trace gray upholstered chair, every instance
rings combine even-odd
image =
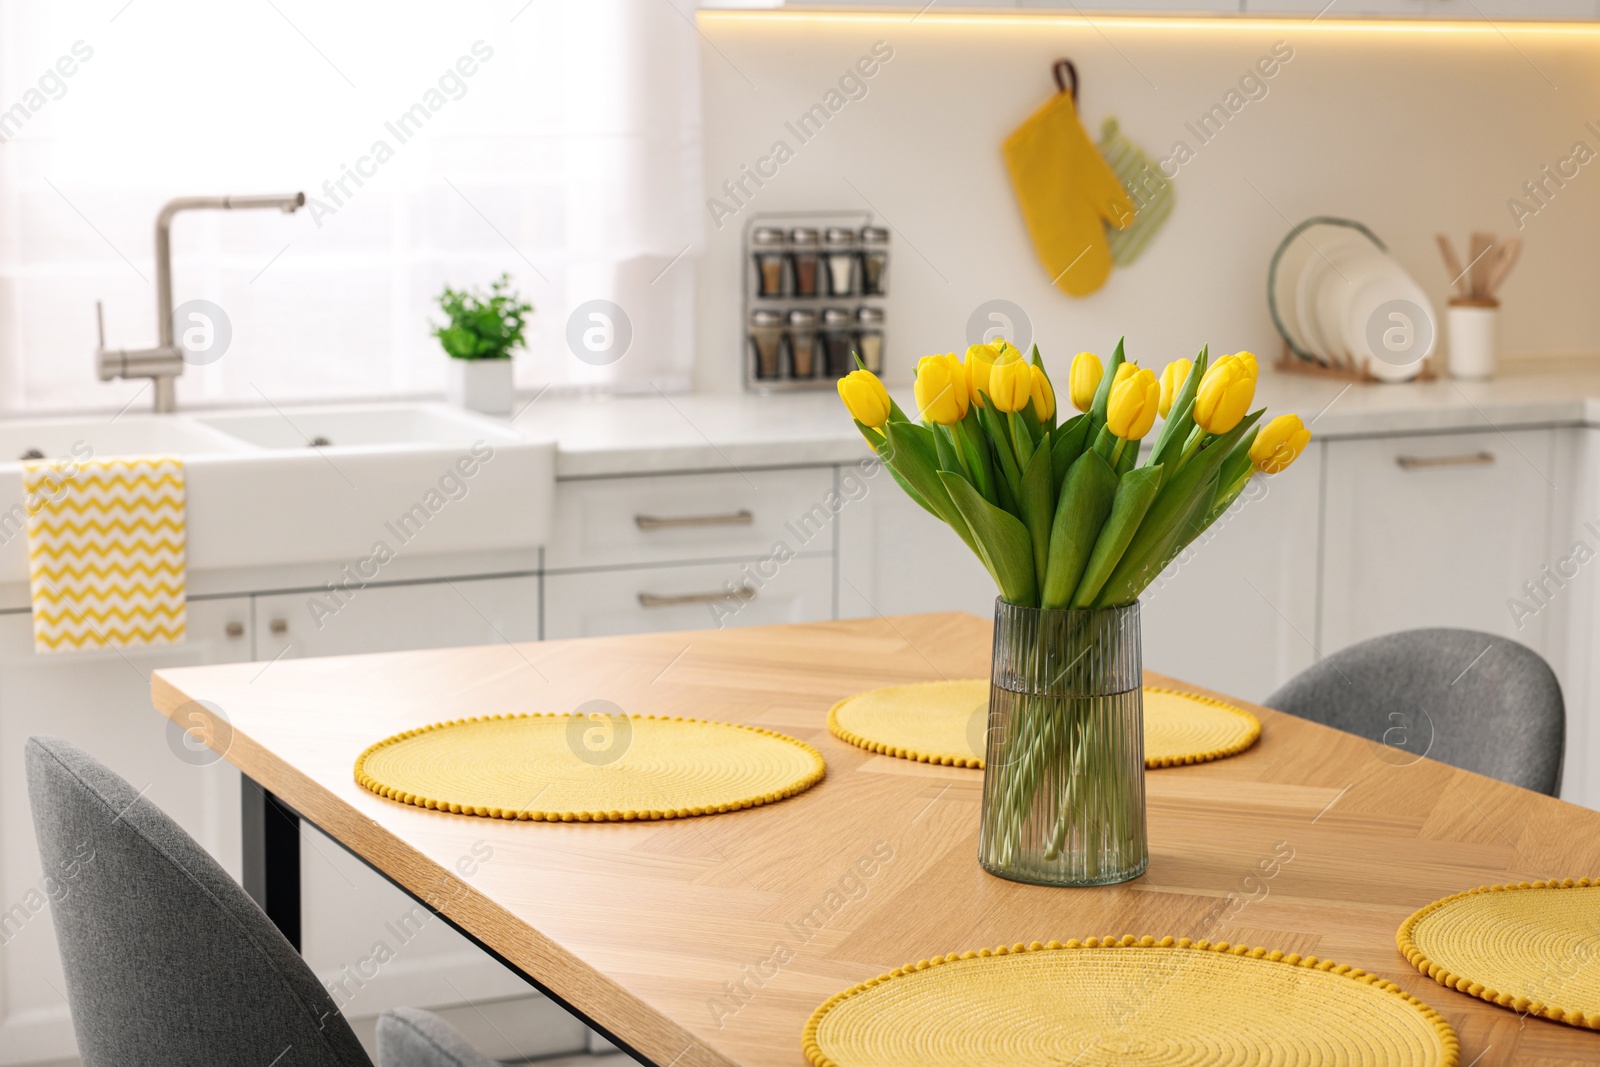
[[[248,896],[196,842],[132,786],[86,754],[60,739],[38,737],[27,741],[25,756],[30,802],[49,895],[80,1055],[86,1067],[213,1067],[218,1064],[257,1064],[264,1067],[371,1067],[371,1062],[330,996],[301,957]],[[377,1032],[382,1067],[494,1067],[435,1016],[409,1009],[382,1017]]]
[[[1298,675],[1263,701],[1266,706],[1368,738],[1385,746],[1378,753],[1392,762],[1403,763],[1425,756],[1549,795],[1558,793],[1564,745],[1564,707],[1559,682],[1539,654],[1504,637],[1460,629],[1417,629],[1374,638],[1337,652]]]

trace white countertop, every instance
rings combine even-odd
[[[844,463],[864,458],[869,452],[832,390],[774,395],[705,394],[575,398],[541,397],[522,410],[513,426],[529,437],[556,439],[558,478]],[[1465,382],[1448,379],[1406,384],[1352,383],[1263,369],[1256,400],[1273,415],[1298,412],[1320,439],[1552,425],[1600,425],[1600,358],[1509,361],[1493,382]],[[901,406],[911,409],[910,388],[892,389]]]

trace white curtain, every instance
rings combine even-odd
[[[121,408],[141,385],[95,379],[95,300],[104,300],[107,344],[143,348],[156,342],[153,229],[159,205],[175,195],[306,192],[308,210],[185,213],[173,223],[174,300],[211,299],[229,316],[233,342],[216,363],[188,367],[179,384],[179,406],[413,395],[441,390],[446,359],[428,331],[442,286],[484,285],[503,271],[537,308],[517,372],[520,386],[669,392],[691,381],[695,262],[702,240],[699,72],[692,0],[513,0],[470,4],[333,2],[326,0],[107,0],[91,4],[9,0],[0,11],[0,414]]]

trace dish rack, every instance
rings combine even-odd
[[[743,382],[747,391],[766,393],[833,388],[837,379],[855,368],[856,353],[870,370],[880,374],[883,367],[890,232],[867,211],[803,211],[756,214],[746,225],[743,236],[741,344]]]

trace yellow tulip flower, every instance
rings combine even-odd
[[[967,413],[969,401],[966,366],[952,354],[923,356],[917,364],[914,391],[920,418],[943,425],[950,425],[960,421]]]
[[[1091,352],[1080,352],[1074,359],[1069,372],[1069,393],[1072,404],[1081,412],[1089,412],[1104,374],[1104,368],[1098,356]]]
[[[998,354],[995,347],[989,344],[973,344],[967,349],[965,362],[971,401],[979,407],[985,406],[979,392],[990,392],[990,369]]]
[[[1268,474],[1276,474],[1287,468],[1302,453],[1312,436],[1311,431],[1305,427],[1298,415],[1286,414],[1273,419],[1260,430],[1249,450],[1249,456],[1256,469]]]
[[[1259,381],[1259,370],[1257,358],[1254,354],[1247,351],[1241,351],[1234,354],[1233,358],[1238,360],[1245,365],[1251,378]]]
[[[1020,411],[1030,400],[1032,388],[1032,368],[1014,349],[1010,349],[992,364],[989,374],[989,392],[996,409],[1002,412]]]
[[[1032,380],[1030,393],[1036,416],[1041,422],[1049,420],[1054,414],[1056,409],[1056,400],[1052,385],[1042,369],[1036,366],[1031,368]]]
[[[837,383],[837,388],[842,401],[855,420],[870,428],[879,428],[888,421],[891,410],[890,397],[880,379],[869,370],[856,370],[839,379]]]
[[[1139,440],[1149,433],[1156,418],[1161,397],[1161,386],[1153,371],[1125,363],[1119,367],[1109,397],[1107,412],[1107,427],[1114,436],[1127,440]],[[1128,367],[1129,373],[1121,373]]]
[[[1159,412],[1163,419],[1168,417],[1175,398],[1183,387],[1193,367],[1193,360],[1181,358],[1167,364],[1160,377],[1161,394]]]
[[[1256,381],[1250,372],[1249,365],[1235,356],[1225,356],[1208,369],[1200,384],[1196,395],[1193,412],[1196,424],[1207,433],[1223,434],[1233,429],[1246,414],[1254,398]]]

